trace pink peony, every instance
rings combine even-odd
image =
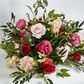
[[[71,44],[75,46],[80,44],[80,36],[77,34],[74,34],[70,35],[71,40]]]
[[[37,38],[40,39],[44,34],[45,36],[46,30],[45,26],[40,23],[36,24],[31,27],[32,36]]]
[[[52,46],[50,42],[46,40],[41,41],[40,43],[36,45],[35,49],[36,51],[41,53],[45,55],[50,55],[52,51]]]
[[[23,30],[26,25],[26,21],[23,19],[21,19],[17,21],[19,22],[16,23],[16,26],[17,28],[22,30],[22,28]]]

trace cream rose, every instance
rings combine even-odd
[[[59,28],[60,29],[62,25],[62,20],[61,22],[60,18],[57,18],[57,19],[53,21],[52,26],[53,24],[53,33],[59,32]]]
[[[19,62],[19,68],[20,68],[26,72],[33,69],[33,67],[35,64],[35,63],[32,57],[26,56],[22,58],[21,58]]]
[[[18,59],[16,56],[13,56],[13,57],[7,60],[7,66],[11,68],[14,68],[16,66]]]
[[[45,26],[40,23],[36,24],[31,27],[32,36],[37,38],[40,39],[44,34],[45,36],[46,30]]]

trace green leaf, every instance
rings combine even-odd
[[[64,78],[63,74],[61,73],[57,73],[57,76]]]
[[[61,69],[61,72],[66,72],[70,70],[65,69]]]
[[[52,80],[48,78],[47,81],[48,79],[49,84],[53,84]]]
[[[0,27],[7,28],[7,25],[4,25],[0,26]]]
[[[16,81],[15,84],[18,84],[18,81]]]
[[[80,27],[84,24],[84,20],[79,26]]]
[[[63,78],[65,77],[69,77],[71,75],[67,72],[70,70],[65,69],[61,69],[60,72],[57,73],[57,76],[59,76]]]
[[[12,32],[8,29],[2,29],[2,31],[7,32],[7,33]]]
[[[15,21],[15,14],[14,16],[13,12],[11,12],[11,22],[12,20],[14,24]]]
[[[48,16],[51,18],[54,13],[55,9],[54,9],[48,13]]]
[[[19,75],[13,80],[13,83],[20,79],[20,78],[23,76]]]
[[[47,0],[43,0],[44,3],[47,7],[48,5],[48,1]]]

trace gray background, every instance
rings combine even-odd
[[[59,13],[64,13],[66,15],[66,19],[68,20],[72,19],[73,20],[77,20],[81,21],[84,20],[84,0],[47,0],[49,1],[49,5],[47,9],[48,11],[54,9],[56,9],[56,12]],[[23,18],[27,20],[25,13],[28,12],[31,14],[27,8],[26,6],[27,4],[31,6],[35,1],[36,0],[0,0],[0,25],[4,24],[8,21],[10,21],[10,17],[11,11],[14,12],[15,16],[16,14],[16,19]],[[50,75],[49,77],[53,80],[54,84],[75,84],[73,83],[80,84],[84,84],[84,73],[80,72],[82,73],[78,73],[72,69],[70,69],[71,77],[63,79],[58,77],[55,77],[55,74]],[[0,84],[12,84],[12,80],[9,76],[10,72],[14,71],[13,70],[13,69],[11,70],[7,68],[5,64],[6,64],[4,60],[5,60],[6,53],[1,49],[0,50]],[[25,83],[28,84],[44,84],[42,80],[41,79],[37,79],[33,78],[30,83]],[[3,37],[3,33],[0,28],[0,41],[1,41]],[[79,33],[81,35],[81,39],[84,39],[84,29],[83,31]],[[42,15],[42,11],[41,10],[38,16],[41,16]],[[65,66],[60,66],[60,68],[64,67]]]

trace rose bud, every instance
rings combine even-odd
[[[76,61],[80,61],[81,57],[79,53],[77,52],[75,52],[73,56],[73,60]]]

